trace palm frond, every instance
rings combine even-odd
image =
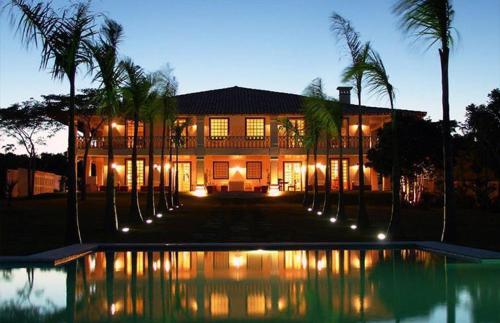
[[[451,0],[398,0],[393,7],[393,13],[399,17],[399,24],[402,30],[407,34],[415,38],[415,40],[423,39],[428,45],[427,49],[433,46],[436,42],[440,42],[442,47],[450,48],[454,46],[455,38],[459,36],[452,24],[455,12],[452,5]]]
[[[359,67],[365,70],[366,78],[366,84],[370,92],[374,93],[375,95],[382,96],[386,95],[393,100],[395,96],[393,85],[390,83],[388,74],[382,59],[379,53],[372,49],[370,53],[369,57],[366,63]]]

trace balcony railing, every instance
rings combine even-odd
[[[114,136],[113,139],[113,149],[132,149],[133,145],[133,136]],[[103,149],[108,149],[108,136],[103,136],[101,137],[97,137],[93,139],[90,144],[90,148]],[[182,142],[180,148],[192,148],[196,147],[196,136],[183,136],[181,140]],[[149,137],[138,137],[137,145],[138,149],[144,149],[149,147]],[[162,143],[162,136],[154,136],[153,139],[153,145],[155,149],[161,149]],[[85,149],[85,142],[83,137],[78,137],[78,149]],[[169,137],[165,138],[165,147],[168,148]]]
[[[291,149],[304,148],[304,141],[302,137],[297,138],[284,136],[280,136],[278,142],[280,148]],[[342,148],[358,148],[358,136],[342,136]],[[375,144],[376,138],[371,136],[363,136],[363,148],[368,149],[372,148]],[[332,139],[330,148],[334,149],[339,147],[339,141],[336,139]],[[318,148],[322,149],[326,148],[326,143],[323,139],[318,142]]]
[[[270,148],[270,137],[264,137],[229,136],[221,137],[216,137],[206,136],[204,139],[204,148],[238,148],[249,149]],[[303,138],[295,138],[284,136],[278,136],[278,142],[279,148],[286,149],[304,149],[304,144]],[[115,136],[113,139],[113,148],[118,149],[132,149],[133,145],[133,137],[129,136]],[[93,138],[89,148],[100,149],[107,149],[108,145],[108,137],[104,136]],[[358,148],[358,136],[343,136],[342,139],[343,148]],[[195,148],[197,144],[196,136],[183,136],[181,148]],[[368,136],[363,136],[363,148],[368,149],[373,147],[376,141],[376,137]],[[138,149],[147,149],[149,146],[149,137],[138,137]],[[155,136],[153,139],[153,147],[158,150],[162,145],[162,136]],[[85,149],[84,137],[78,137],[78,149]],[[326,148],[326,141],[320,140],[318,144],[318,148],[322,149]],[[338,140],[334,139],[331,144],[331,148],[335,149],[339,147]],[[168,149],[168,137],[165,142],[165,148]]]
[[[269,137],[257,137],[235,136],[215,137],[207,136],[204,143],[206,148],[269,148],[270,144]]]

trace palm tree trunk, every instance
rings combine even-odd
[[[358,157],[359,165],[358,169],[359,181],[358,210],[358,215],[357,222],[358,228],[363,229],[368,226],[368,220],[364,196],[364,188],[365,184],[364,179],[364,172],[363,149],[363,144],[362,121],[361,94],[360,90],[358,93]]]
[[[177,140],[176,139],[175,149],[176,161],[175,180],[175,188],[173,201],[173,205],[177,208],[180,206],[179,197],[179,143],[178,145],[179,141]]]
[[[451,140],[451,130],[449,108],[449,84],[448,75],[449,53],[449,48],[445,46],[439,51],[441,64],[442,90],[443,125],[442,133],[443,139],[444,193],[443,220],[443,229],[441,239],[441,241],[453,241],[456,235],[455,220],[455,202],[454,197],[453,166]]]
[[[138,191],[137,168],[137,153],[138,131],[139,120],[138,111],[137,107],[134,112],[134,133],[133,137],[132,158],[132,182],[131,195],[130,214],[130,218],[135,219],[140,223],[144,222],[141,212],[139,204]]]
[[[305,173],[305,178],[304,185],[305,183],[303,200],[302,202],[303,206],[307,206],[309,203],[309,161],[310,149],[308,148],[306,148],[306,160],[305,164],[306,168]]]
[[[149,128],[149,135],[148,158],[148,187],[147,198],[146,217],[155,217],[154,191],[154,142],[153,144],[154,136],[153,130],[154,128],[154,120],[152,117],[149,122],[150,127]]]
[[[400,179],[399,156],[399,145],[398,136],[397,117],[397,113],[394,108],[392,94],[390,94],[390,100],[392,116],[391,131],[392,129],[392,158],[393,162],[392,167],[392,200],[391,217],[388,231],[392,239],[399,238],[400,232],[400,223],[401,219],[400,214]]]
[[[107,174],[106,189],[106,193],[105,226],[107,234],[112,237],[118,229],[118,221],[116,209],[116,204],[114,174],[113,164],[114,160],[113,149],[113,142],[112,119],[111,113],[108,117],[108,151]]]
[[[75,82],[74,78],[70,78],[70,102],[69,109],[68,132],[68,185],[67,202],[66,225],[66,238],[65,240],[66,244],[81,243],[82,241],[80,233],[78,214],[77,194],[76,179],[77,175],[76,170],[76,140],[75,117]]]
[[[157,207],[158,211],[163,212],[167,210],[168,210],[168,202],[165,195],[165,174],[164,170],[165,166],[165,150],[166,128],[166,117],[164,113],[162,132],[161,158],[160,164],[160,168],[159,199]]]
[[[88,162],[88,156],[91,142],[90,138],[89,140],[85,139],[85,145],[83,159],[83,172],[81,180],[80,197],[81,202],[86,200],[87,191],[86,188],[86,179],[88,174],[86,173]]]
[[[337,211],[336,218],[338,222],[344,222],[347,220],[345,211],[344,202],[344,185],[343,162],[343,141],[341,127],[339,127],[338,133],[339,151],[338,174],[339,187],[338,188],[338,198]],[[348,131],[348,129],[345,130]]]
[[[317,207],[318,199],[318,177],[317,160],[318,140],[317,135],[316,138],[314,142],[313,150],[314,168],[314,184],[313,199],[311,207],[312,211],[314,212]]]
[[[331,164],[329,160],[330,151],[331,139],[329,134],[327,134],[326,137],[326,153],[325,155],[326,159],[325,180],[325,184],[324,201],[322,213],[323,216],[329,216],[331,207],[330,192],[331,187],[330,182]]]
[[[172,171],[173,173],[173,143],[170,128],[169,129],[169,170],[168,174],[169,184],[167,194],[167,200],[169,204],[169,208],[173,208],[175,204],[174,203],[172,189],[173,189],[173,185],[174,177]]]

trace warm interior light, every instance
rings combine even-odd
[[[193,195],[197,197],[206,197],[208,193],[206,187],[203,185],[197,185],[196,188],[192,194]]]
[[[353,230],[356,230],[357,229],[357,225],[354,224],[349,227]]]
[[[271,185],[269,189],[268,195],[271,196],[276,197],[274,196],[279,196],[281,195],[281,191],[279,189],[278,185]]]
[[[384,240],[386,237],[387,236],[383,233],[378,233],[377,238],[380,240]]]
[[[130,228],[128,227],[124,227],[120,230],[125,233],[126,233],[130,231]]]
[[[165,169],[168,170],[169,170],[171,166],[170,165],[169,163],[165,163],[164,166]]]
[[[154,221],[151,219],[146,219],[146,221],[144,221],[148,224],[150,224]]]
[[[158,218],[162,218],[163,214],[162,216],[162,213],[157,213],[156,217]]]
[[[328,220],[332,223],[334,223],[338,220],[334,217],[332,217]]]

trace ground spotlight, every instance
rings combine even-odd
[[[307,210],[309,212],[313,211],[311,210],[313,209],[309,207]]]
[[[320,216],[323,214],[322,211],[317,211],[317,215]]]
[[[129,232],[130,228],[128,227],[124,227],[120,230],[125,233]]]
[[[328,220],[332,223],[334,223],[338,220],[334,217],[332,217]]]
[[[175,208],[179,208],[179,205],[176,205]]]
[[[386,235],[383,233],[378,233],[377,238],[380,240],[384,240],[386,239]]]
[[[357,229],[357,225],[354,224],[349,227],[353,230],[356,230]]]
[[[148,224],[150,224],[154,221],[151,219],[146,219],[146,221],[144,221]]]
[[[161,214],[163,213],[159,213],[155,216],[158,218],[162,218],[163,215]]]

